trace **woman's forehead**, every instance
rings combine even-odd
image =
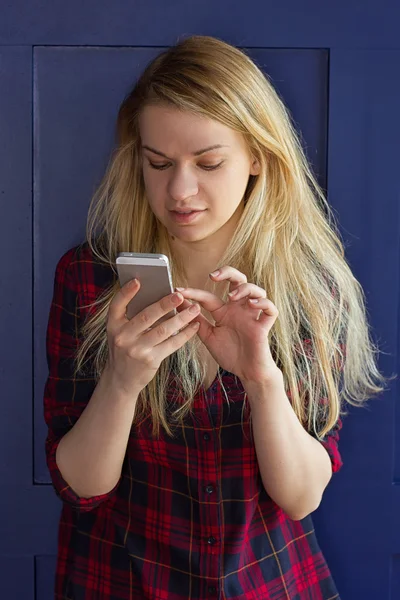
[[[139,117],[139,128],[141,136],[142,145],[170,156],[174,153],[184,154],[190,156],[198,154],[203,150],[212,147],[217,151],[227,151],[243,144],[243,138],[239,133],[216,120],[187,111],[180,110],[174,107],[154,106],[146,106]]]

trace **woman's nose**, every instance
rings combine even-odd
[[[189,168],[185,169],[177,167],[173,170],[171,170],[171,179],[169,180],[168,189],[170,196],[179,201],[198,194],[198,183],[197,178]]]

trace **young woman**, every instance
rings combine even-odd
[[[345,401],[357,405],[384,390],[385,380],[375,364],[376,349],[369,336],[363,292],[348,266],[330,208],[308,165],[287,110],[266,77],[243,52],[217,39],[194,35],[161,54],[147,68],[121,106],[118,117],[118,146],[89,212],[87,242],[67,252],[58,263],[47,337],[49,372],[45,393],[45,417],[49,428],[46,446],[48,465],[56,491],[62,500],[55,598],[68,600],[175,600],[220,599],[329,600],[340,598],[316,538],[310,514],[317,508],[332,475],[342,466],[337,440]],[[129,321],[125,315],[127,305],[141,287],[135,280],[119,289],[114,260],[120,251],[165,253],[170,258],[174,284],[180,288]],[[177,315],[152,329],[152,324],[176,306]]]

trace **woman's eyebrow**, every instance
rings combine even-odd
[[[205,153],[210,151],[213,150],[226,147],[230,147],[228,145],[216,144],[206,148],[196,151],[191,154],[194,156],[198,156]],[[153,148],[143,144],[142,148],[150,151],[158,155],[168,159],[171,160],[168,156],[161,152]]]

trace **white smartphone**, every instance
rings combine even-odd
[[[140,289],[133,299],[128,303],[126,314],[128,319],[131,319],[148,306],[158,301],[162,298],[174,292],[171,275],[168,256],[162,254],[148,253],[137,253],[123,252],[118,254],[116,261],[116,266],[121,286],[136,277],[140,282]],[[159,319],[156,324],[158,324],[168,319],[177,314],[176,308],[171,311]]]

